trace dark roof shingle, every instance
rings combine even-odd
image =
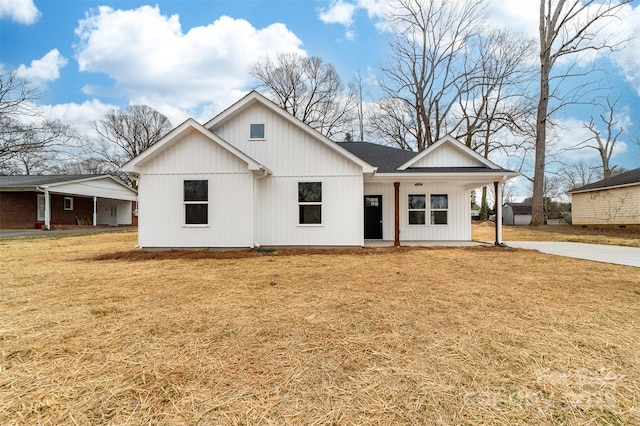
[[[640,168],[637,168],[606,179],[601,180],[569,191],[569,193],[580,192],[592,190],[598,190],[607,188],[627,185],[640,184]]]

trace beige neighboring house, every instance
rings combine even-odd
[[[640,168],[639,168],[569,191],[572,197],[572,224],[577,225],[614,226],[619,227],[640,227]]]

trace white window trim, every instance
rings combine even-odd
[[[210,190],[209,179],[183,179],[183,215],[182,228],[206,228],[210,227],[210,209],[208,208],[209,204],[210,195],[209,190]],[[184,200],[184,180],[203,180],[207,181],[207,201],[188,201]],[[207,224],[187,224],[186,221],[187,217],[186,208],[187,205],[207,205]]]
[[[249,141],[265,141],[267,138],[267,128],[266,123],[262,122],[253,122],[249,124]],[[252,138],[251,135],[251,126],[254,125],[262,125],[264,133],[263,132],[263,137],[259,138]]]
[[[449,210],[448,206],[449,202],[449,194],[447,193],[432,193],[434,194],[429,194],[429,225],[432,226],[441,227],[450,225],[449,224],[449,219],[450,215],[448,214]],[[443,195],[447,197],[447,208],[431,208],[431,196],[441,196]],[[437,224],[431,223],[432,212],[436,212],[439,211],[443,211],[447,212],[447,223],[445,224]]]
[[[321,227],[325,225],[323,221],[324,217],[323,212],[323,201],[317,202],[303,202],[297,201],[298,211],[297,226],[302,227]],[[307,205],[320,205],[320,216],[321,220],[320,223],[300,223],[300,206],[304,206]],[[321,197],[323,191],[324,183],[321,181],[298,181],[298,188],[300,183],[320,183],[321,187]]]
[[[407,209],[407,225],[411,227],[423,227],[428,225],[427,214],[428,211],[427,206],[427,200],[430,200],[429,195],[425,193],[411,193],[407,195],[406,203]],[[421,195],[425,197],[425,209],[409,209],[409,197],[412,196],[421,196]],[[425,216],[425,223],[418,224],[414,224],[410,223],[410,211],[420,211],[424,212]]]
[[[64,210],[67,211],[73,211],[74,207],[73,209],[74,200],[73,197],[64,197],[63,206]],[[69,207],[67,207],[67,200],[69,200]]]

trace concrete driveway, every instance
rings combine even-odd
[[[615,264],[638,267],[640,268],[640,248],[617,246],[566,242],[545,242],[523,241],[511,241],[503,243],[509,247],[536,250],[549,254]]]

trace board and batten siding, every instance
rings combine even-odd
[[[363,246],[363,181],[361,176],[292,176],[282,177],[272,176],[258,180],[258,199],[256,212],[257,240],[260,245],[275,246]],[[322,182],[322,225],[299,225],[298,182]]]
[[[415,163],[410,167],[440,167],[444,166],[451,167],[477,167],[483,165],[473,158],[452,146],[448,144],[444,144]]]
[[[454,185],[423,182],[421,186],[416,186],[414,182],[409,183],[401,182],[399,196],[400,220],[400,241],[471,241],[471,222],[470,191]],[[365,183],[365,195],[383,195],[383,240],[394,241],[395,221],[395,189],[392,184]],[[429,225],[430,218],[429,213],[429,197],[433,194],[448,194],[448,225]],[[408,225],[408,198],[409,194],[425,194],[427,199],[426,225]]]
[[[155,156],[143,166],[140,172],[139,193],[139,246],[143,247],[253,247],[253,200],[254,178],[246,163],[199,132],[189,132],[184,138],[165,151]],[[208,222],[207,226],[190,226],[184,224],[183,180],[205,180],[209,181]]]
[[[213,127],[211,130],[249,156],[270,169],[274,176],[337,176],[362,174],[362,168],[344,156],[328,147],[311,134],[304,131],[297,125],[285,119],[275,112],[260,104],[255,104],[234,117],[234,119],[218,127]],[[249,140],[249,131],[251,123],[265,123],[265,140]]]
[[[640,224],[640,185],[632,186],[572,194],[572,224],[577,225],[625,225]]]

